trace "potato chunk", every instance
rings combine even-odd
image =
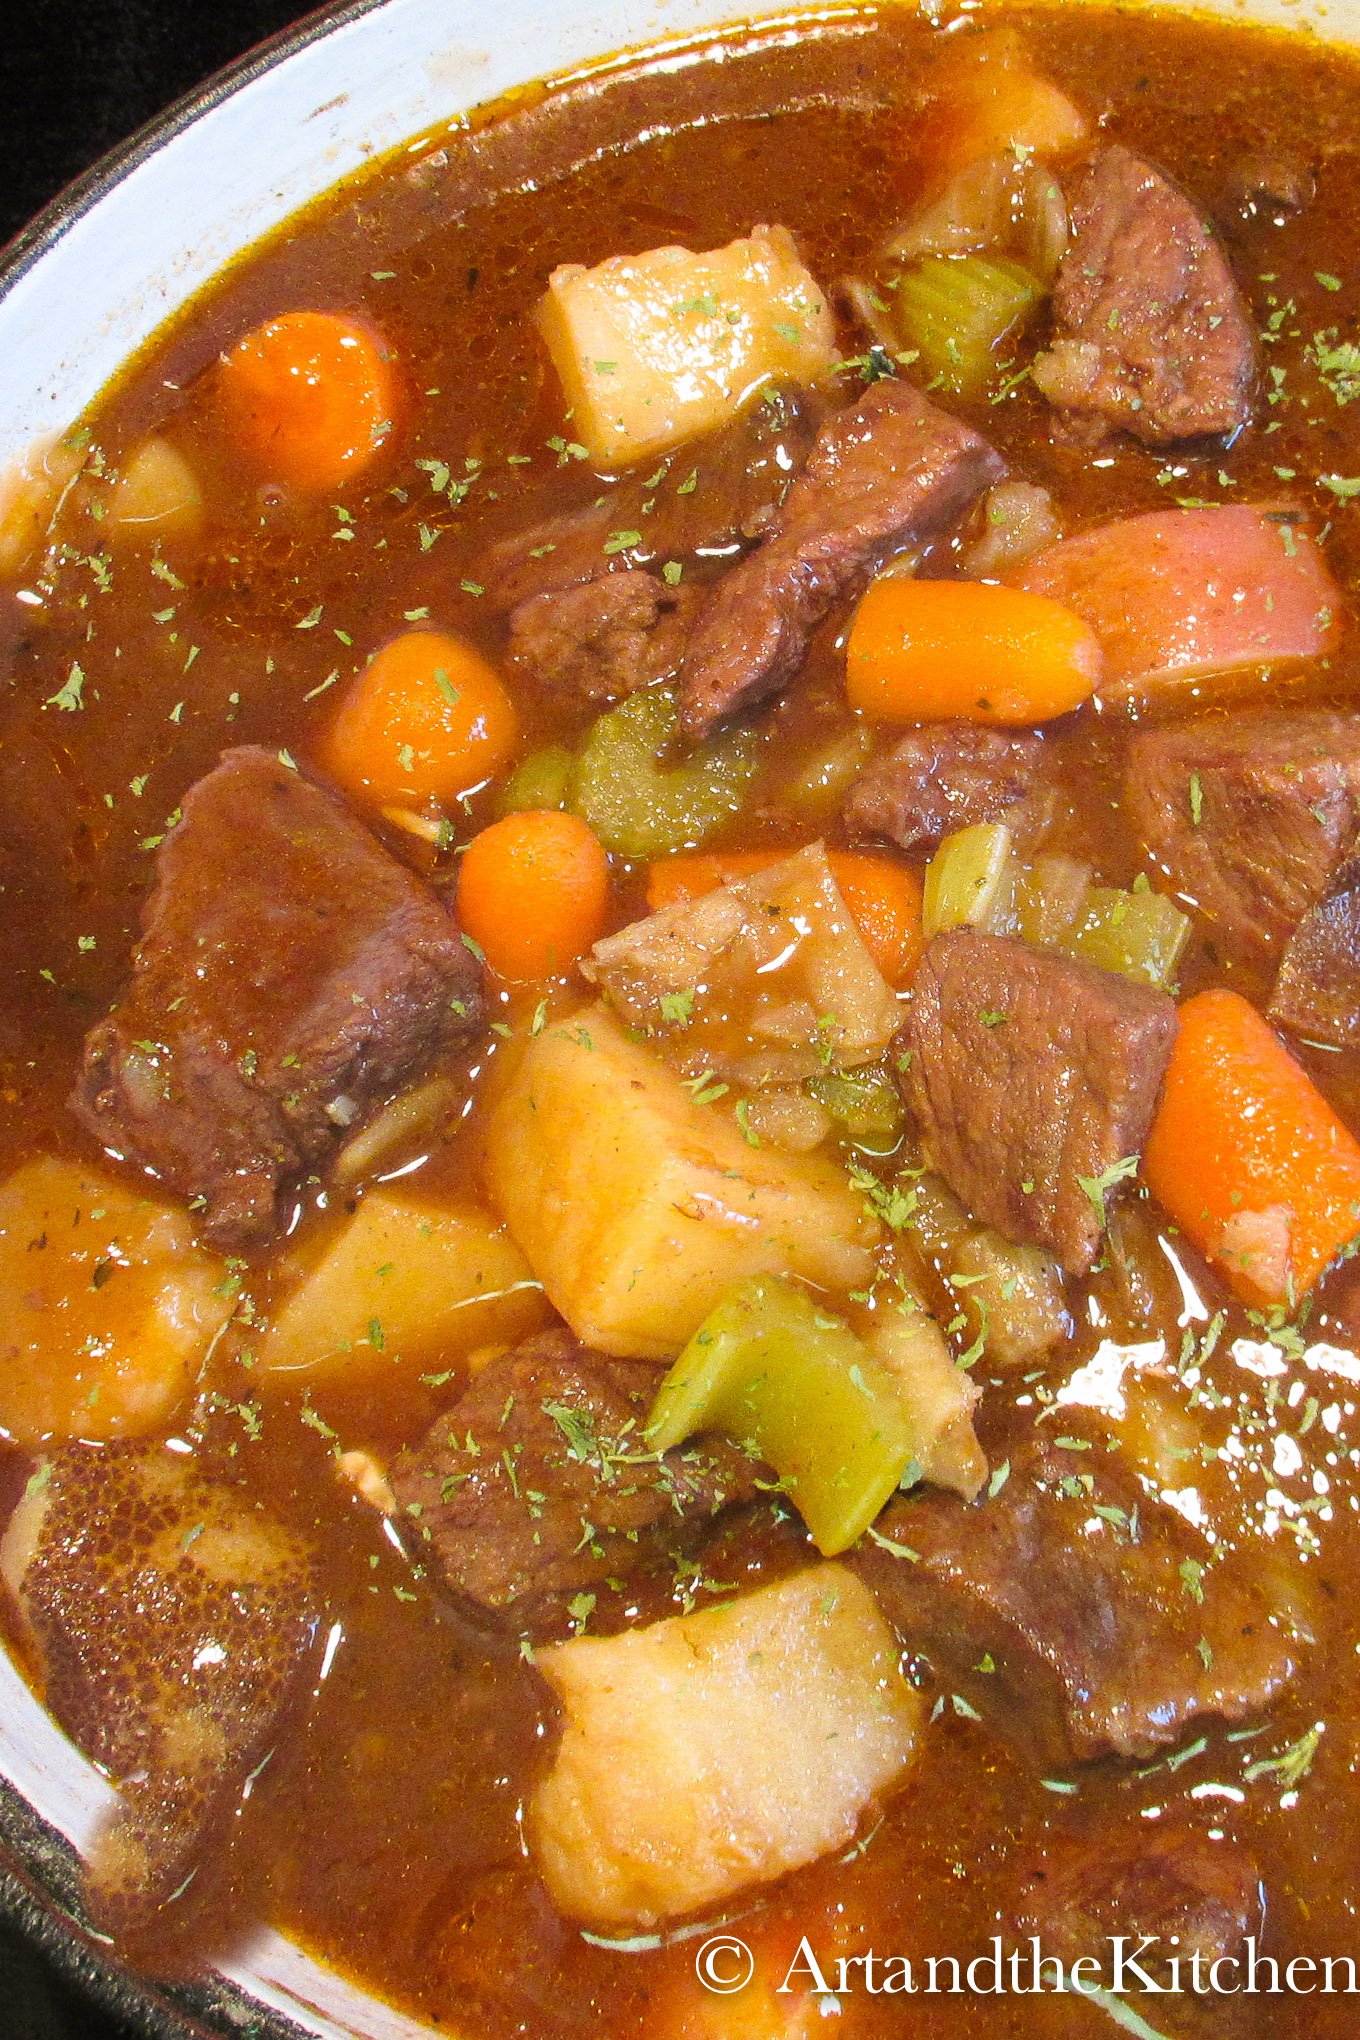
[[[256,1350],[262,1371],[355,1382],[409,1363],[457,1358],[490,1341],[514,1341],[535,1329],[548,1315],[541,1291],[525,1259],[502,1225],[474,1206],[441,1206],[399,1186],[370,1190],[354,1214],[289,1297]]]
[[[572,412],[572,431],[599,466],[614,467],[640,460],[731,420],[759,385],[769,380],[811,383],[834,359],[834,324],[825,296],[800,259],[787,229],[762,227],[720,249],[697,254],[676,245],[609,259],[590,269],[571,263],[555,269],[537,315]]]
[[[489,1114],[485,1172],[491,1196],[556,1307],[581,1339],[617,1357],[673,1358],[723,1296],[757,1275],[791,1272],[816,1285],[852,1289],[867,1284],[877,1230],[843,1176],[828,1164],[748,1145],[732,1118],[715,1103],[700,1104],[682,1079],[630,1039],[602,1008],[593,1007],[533,1038]]]
[[[182,1214],[96,1171],[58,1158],[38,1158],[22,1166],[0,1188],[0,1428],[26,1447],[52,1436],[100,1441],[147,1432],[167,1419],[187,1393],[210,1341],[231,1312],[222,1263],[196,1249],[191,1226]]]
[[[539,1652],[536,1661],[563,1705],[566,1726],[553,1769],[536,1794],[530,1818],[542,1872],[558,1906],[570,1916],[612,1928],[640,1925],[722,1903],[745,1887],[777,1877],[849,1842],[870,1799],[893,1784],[912,1757],[923,1704],[901,1676],[896,1645],[870,1593],[846,1569],[827,1563],[705,1612],[661,1621],[605,1640],[580,1637]]]

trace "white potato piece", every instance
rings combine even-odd
[[[353,1382],[434,1360],[455,1361],[493,1340],[512,1342],[537,1328],[548,1316],[541,1289],[522,1253],[502,1225],[477,1206],[439,1203],[399,1184],[372,1189],[280,1309],[254,1352],[264,1375]]]
[[[63,498],[85,464],[87,453],[65,440],[45,440],[31,447],[28,452],[0,475],[0,573],[7,576],[20,574],[46,541]]]
[[[151,434],[130,451],[112,488],[107,519],[110,530],[121,539],[152,543],[159,539],[194,536],[202,527],[203,499],[197,476],[186,458],[168,440]]]
[[[681,1078],[627,1036],[605,1009],[596,1006],[533,1037],[488,1115],[485,1168],[489,1193],[557,1309],[581,1339],[617,1357],[673,1358],[723,1296],[760,1274],[791,1273],[819,1287],[851,1289],[867,1285],[878,1229],[841,1173],[826,1162],[750,1146],[725,1108],[697,1102]]]
[[[190,1391],[211,1340],[232,1312],[223,1263],[197,1249],[187,1217],[137,1190],[71,1161],[46,1156],[28,1162],[0,1186],[0,1429],[26,1447],[51,1437],[102,1440],[142,1434],[167,1420]]]
[[[590,269],[571,263],[555,269],[537,315],[571,410],[571,432],[599,466],[610,468],[641,460],[732,419],[761,384],[772,379],[807,384],[825,372],[835,358],[833,318],[824,293],[798,256],[792,237],[785,228],[756,226],[750,236],[702,254],[675,245],[606,260]]]
[[[536,1662],[564,1707],[565,1726],[554,1766],[532,1801],[530,1830],[543,1876],[558,1906],[568,1915],[610,1929],[641,1926],[722,1903],[748,1886],[775,1878],[851,1841],[868,1804],[897,1781],[915,1751],[923,1705],[900,1671],[897,1646],[868,1589],[844,1567],[826,1563],[705,1612],[658,1622],[602,1641],[583,1636],[538,1652]]]

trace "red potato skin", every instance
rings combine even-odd
[[[1164,693],[1181,682],[1280,661],[1310,660],[1324,654],[1336,641],[1342,599],[1319,548],[1287,506],[1242,504],[1153,512],[1087,530],[1047,548],[1008,577],[1012,584],[1067,604],[1091,626],[1104,647],[1105,673],[1099,692],[1105,700]]]

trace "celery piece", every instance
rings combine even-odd
[[[1066,953],[1099,967],[1163,989],[1173,977],[1189,933],[1189,918],[1166,897],[1150,890],[1140,892],[1094,886],[1088,890],[1082,910],[1056,945]]]
[[[824,1072],[807,1080],[807,1093],[833,1115],[849,1140],[855,1145],[875,1154],[890,1154],[900,1140],[905,1116],[901,1095],[891,1077],[881,1070],[863,1070],[845,1073]]]
[[[1039,855],[1018,881],[1016,895],[1017,931],[1024,940],[1039,947],[1055,946],[1079,915],[1087,897],[1091,875],[1089,866],[1065,855],[1050,853]]]
[[[972,254],[956,258],[928,257],[902,276],[895,298],[899,328],[905,343],[916,350],[932,384],[960,397],[984,394],[996,367],[995,349],[1025,320],[1045,294],[1039,280],[1023,266],[1007,258]]]
[[[927,941],[946,929],[968,925],[999,933],[1010,925],[1013,885],[1011,832],[1004,824],[979,824],[956,832],[943,840],[927,868],[924,881],[923,930]]]
[[[527,811],[560,810],[567,807],[576,760],[571,751],[562,745],[550,745],[531,753],[520,762],[502,788],[497,801],[498,816]]]
[[[867,724],[858,723],[808,753],[780,790],[782,798],[787,804],[803,813],[818,816],[836,809],[867,762],[873,747],[873,735]]]
[[[698,846],[741,808],[746,787],[757,766],[757,743],[752,731],[735,729],[696,746],[682,761],[670,766],[661,763],[676,727],[676,703],[669,691],[649,688],[602,714],[591,728],[579,760],[570,803],[608,850],[633,859],[648,859]]]
[[[647,1443],[657,1451],[669,1450],[697,1432],[716,1430],[752,1446],[778,1473],[823,1555],[835,1555],[854,1543],[889,1500],[923,1441],[891,1373],[843,1321],[819,1309],[804,1292],[782,1279],[755,1280],[723,1300],[694,1335],[663,1381],[646,1426]]]

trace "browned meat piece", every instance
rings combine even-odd
[[[592,476],[592,499],[577,510],[555,515],[494,544],[483,557],[476,573],[497,608],[512,609],[533,596],[556,591],[640,563],[733,555],[760,535],[775,513],[812,447],[818,412],[805,392],[771,387],[732,424],[603,490]],[[637,532],[637,541],[615,552],[605,549],[620,532]]]
[[[1297,156],[1251,150],[1230,159],[1223,184],[1228,206],[1244,226],[1271,225],[1282,226],[1311,203],[1316,191],[1316,178],[1312,170]]]
[[[887,755],[870,765],[852,788],[842,814],[850,835],[884,837],[906,851],[973,824],[1021,821],[1042,768],[1044,744],[1037,734],[990,728],[966,721],[927,725],[908,734]]]
[[[510,1610],[516,1621],[532,1623],[543,1602],[560,1599],[695,1542],[723,1509],[755,1498],[755,1465],[737,1448],[717,1438],[653,1458],[639,1435],[661,1376],[651,1364],[612,1360],[581,1346],[566,1331],[546,1334],[489,1362],[417,1447],[398,1456],[388,1474],[410,1541],[427,1547],[452,1588],[490,1610]]]
[[[908,1019],[898,1044],[909,1053],[905,1084],[930,1156],[974,1215],[1013,1240],[1051,1249],[1069,1273],[1085,1273],[1095,1258],[1102,1231],[1099,1182],[1116,1163],[1140,1152],[1152,1119],[1176,1029],[1175,1005],[1165,993],[1072,959],[1006,938],[958,928],[932,941],[916,976]]]
[[[1180,892],[1212,925],[1219,948],[1247,960],[1266,961],[1277,955],[1308,909],[1322,899],[1334,871],[1353,844],[1360,815],[1360,718],[1323,710],[1203,718],[1144,731],[1130,745],[1125,780],[1126,803],[1134,828]]]
[[[417,1071],[439,1047],[477,1024],[481,1010],[480,973],[449,915],[431,892],[381,846],[337,797],[261,748],[234,749],[184,797],[182,818],[161,847],[128,989],[111,1015],[90,1031],[74,1109],[102,1145],[154,1171],[168,1186],[203,1206],[203,1236],[226,1248],[264,1241],[277,1228],[279,1192],[302,1170],[322,1165],[369,1109]]]
[[[1114,1453],[1063,1445],[1054,1431],[1039,1431],[1009,1456],[1009,1475],[993,1497],[970,1505],[936,1490],[893,1503],[851,1560],[903,1638],[993,1719],[1046,1756],[1142,1755],[1177,1741],[1200,1714],[1238,1720],[1263,1708],[1295,1671],[1293,1656],[1241,1554],[1212,1555],[1203,1538],[1175,1510],[1149,1495],[1133,1470]]]
[[[1054,294],[1055,340],[1031,371],[1035,384],[1062,412],[1074,436],[1097,438],[1112,425],[1153,446],[1196,436],[1233,433],[1248,421],[1256,357],[1251,325],[1226,257],[1194,204],[1159,171],[1119,145],[1099,153],[1087,170],[1071,206],[1073,237],[1063,260]]]
[[[120,1926],[164,1903],[192,1866],[209,1831],[223,1827],[305,1667],[316,1624],[316,1582],[308,1549],[240,1492],[204,1478],[185,1456],[154,1446],[113,1445],[64,1449],[39,1469],[11,1521],[0,1549],[0,1570],[26,1625],[44,1675],[46,1704],[72,1739],[120,1788],[121,1806],[92,1851],[90,1879],[103,1921]]]
[[[1015,1923],[1022,1936],[1036,1935],[1043,1950],[1069,1965],[1093,1956],[1109,1980],[1112,1937],[1124,1936],[1126,1951],[1167,1995],[1177,1996],[1175,2032],[1189,2011],[1195,2033],[1239,2032],[1238,2024],[1223,2024],[1233,2005],[1232,1988],[1214,1993],[1209,1982],[1212,1964],[1221,1961],[1220,1981],[1233,1988],[1241,1980],[1227,1964],[1245,1960],[1247,1939],[1261,1940],[1265,1925],[1264,1895],[1258,1866],[1242,1845],[1209,1836],[1178,1819],[1165,1816],[1156,1823],[1141,1820],[1121,1833],[1054,1838],[1038,1859],[1023,1866]]]
[[[509,661],[542,686],[587,702],[613,701],[649,685],[670,679],[676,673],[699,598],[695,587],[673,586],[640,568],[604,575],[571,588],[530,597],[513,611],[510,620]]]
[[[1304,915],[1285,946],[1269,1009],[1270,1017],[1296,1034],[1337,1048],[1360,1044],[1360,859],[1350,858],[1335,875],[1324,898]]]
[[[810,633],[838,602],[857,591],[885,559],[908,545],[932,540],[953,523],[1005,472],[1004,462],[977,433],[932,405],[905,380],[885,379],[873,384],[856,404],[833,414],[821,428],[806,468],[793,485],[758,551],[729,570],[709,591],[689,642],[682,668],[682,723],[689,736],[700,739],[737,707],[764,697],[792,678],[804,656]]]

